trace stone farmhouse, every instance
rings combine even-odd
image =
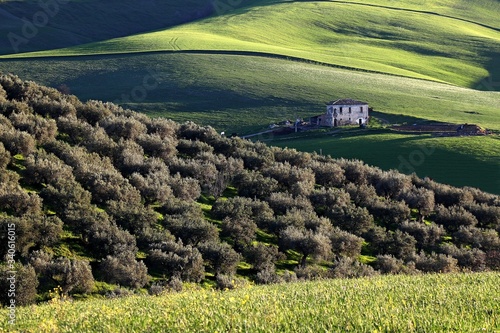
[[[338,100],[329,102],[326,106],[326,113],[316,116],[310,118],[311,125],[331,127],[350,125],[362,125],[368,123],[369,111],[368,103],[350,99],[340,99]]]

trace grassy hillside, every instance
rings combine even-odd
[[[484,92],[442,84],[385,75],[357,72],[311,64],[264,57],[223,54],[198,54],[168,53],[79,57],[59,57],[34,60],[0,60],[0,70],[18,72],[23,78],[35,80],[54,87],[61,87],[85,100],[90,99],[111,100],[123,106],[142,111],[152,116],[165,116],[180,121],[192,120],[213,126],[219,131],[242,134],[260,131],[272,123],[299,117],[305,118],[324,112],[324,102],[335,98],[352,97],[369,102],[376,111],[375,117],[394,123],[413,123],[428,120],[458,123],[473,123],[496,131],[500,130],[500,121],[498,103],[500,92]],[[491,180],[500,168],[498,157],[498,140],[493,138],[477,138],[469,141],[475,149],[459,149],[454,145],[447,145],[447,140],[461,142],[461,138],[432,141],[443,154],[437,154],[416,171],[422,176],[426,175],[450,184],[476,186],[497,194],[500,187]],[[397,136],[398,140],[387,140],[373,136],[356,138],[359,149],[339,149],[336,138],[319,138],[325,154],[363,159],[371,164],[387,168],[399,168],[398,154],[407,155],[422,142],[427,142],[411,136]],[[308,139],[299,139],[292,142],[280,141],[279,145],[317,151],[317,144]],[[449,166],[443,156],[455,156],[452,169],[461,166],[460,170],[449,172]],[[368,147],[377,154],[365,154]],[[381,148],[389,143],[392,149]]]
[[[76,331],[137,332],[142,331],[197,332],[321,332],[326,331],[337,332],[402,332],[458,332],[497,331],[500,327],[499,275],[494,273],[476,274],[405,276],[395,276],[365,279],[326,281],[259,287],[249,287],[235,291],[217,292],[202,290],[194,290],[178,294],[168,294],[153,298],[141,296],[108,301],[98,300],[74,303],[55,301],[48,305],[18,309],[14,332],[61,332]],[[1,317],[0,330],[12,330],[6,322],[7,310],[0,310]]]
[[[219,130],[234,131],[246,133],[274,122],[290,118],[311,116],[324,112],[324,103],[335,98],[352,97],[369,102],[370,106],[382,113],[381,118],[397,115],[407,116],[406,121],[422,119],[460,123],[467,122],[500,131],[498,100],[500,92],[482,92],[448,85],[384,75],[351,71],[305,63],[265,57],[224,54],[140,54],[82,57],[59,57],[39,59],[0,60],[0,70],[18,73],[25,79],[30,79],[55,87],[63,86],[84,100],[89,99],[110,100],[143,112],[171,117],[177,120],[195,120],[214,126]]]
[[[500,53],[500,33],[497,29],[455,18],[436,15],[429,13],[366,5],[362,3],[324,2],[313,2],[276,3],[237,10],[228,14],[214,17],[155,32],[127,37],[60,50],[37,53],[32,55],[81,55],[111,53],[125,53],[166,50],[174,51],[191,50],[216,50],[258,52],[294,57],[352,68],[445,82],[475,88],[481,80],[489,76],[498,77],[498,58],[494,55]]]
[[[9,271],[17,270],[16,304],[24,305],[49,299],[53,290],[79,298],[89,295],[108,297],[147,290],[152,294],[171,289],[182,289],[183,283],[190,282],[226,289],[250,281],[264,284],[301,279],[372,276],[387,273],[414,274],[433,272],[482,271],[499,269],[500,197],[471,188],[460,189],[417,177],[371,167],[360,162],[271,147],[239,138],[224,137],[209,127],[201,127],[191,122],[181,124],[162,118],[156,119],[107,103],[92,101],[83,103],[74,96],[3,74],[0,79],[0,238],[5,240],[0,250],[0,284],[0,304],[8,304]],[[10,251],[13,241],[16,252]]]
[[[121,1],[114,0],[100,1],[92,0],[80,1],[76,0],[64,1],[10,1],[0,1],[0,54],[8,54],[66,47],[76,45],[109,39],[173,26],[211,15],[215,11],[210,2],[198,0],[176,0],[162,1],[156,0],[142,1],[139,7],[136,1],[127,0]],[[36,23],[35,28],[28,23]]]
[[[367,101],[377,112],[378,118],[408,122],[430,120],[458,123],[472,123],[494,130],[500,130],[498,99],[499,76],[500,33],[497,18],[500,12],[498,1],[484,0],[476,2],[432,0],[401,2],[387,0],[355,1],[244,1],[235,6],[215,8],[212,16],[166,29],[69,48],[21,55],[15,60],[11,54],[0,61],[0,70],[14,72],[26,78],[70,91],[83,99],[111,100],[121,105],[155,116],[167,116],[179,121],[192,120],[213,126],[220,131],[243,134],[259,131],[274,122],[323,113],[323,103],[331,99],[349,97]],[[468,166],[466,174],[445,172],[445,166],[429,162],[422,173],[455,185],[473,185],[498,193],[498,186],[490,182],[491,175],[472,171],[480,169],[481,161],[488,160],[486,170],[498,170],[500,161],[492,154],[483,155],[481,145],[489,152],[498,152],[498,142],[494,139],[476,140],[467,155],[455,153],[455,149],[444,141],[436,143],[445,154],[456,156],[460,166]],[[363,148],[343,153],[348,157],[368,158],[372,164],[397,169],[394,158],[372,158],[363,153]],[[396,151],[403,152],[419,140],[392,140],[398,145]],[[185,8],[189,13],[199,2],[186,3]],[[332,142],[325,150],[338,152]],[[306,147],[305,143],[289,143],[298,147]],[[307,64],[313,60],[323,65]],[[98,32],[96,24],[90,31]]]
[[[400,134],[375,130],[373,131],[348,131],[327,135],[323,133],[293,135],[282,137],[276,136],[270,140],[263,138],[265,142],[276,146],[293,148],[303,151],[322,153],[337,158],[341,157],[362,159],[366,163],[386,169],[395,168],[402,172],[408,173],[415,172],[421,177],[428,176],[437,181],[453,184],[457,186],[475,186],[492,193],[500,193],[500,140],[499,136],[487,137],[458,137],[436,138],[429,135],[407,134]]]

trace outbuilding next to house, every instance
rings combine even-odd
[[[368,116],[369,109],[368,103],[351,99],[340,99],[338,100],[329,102],[326,106],[326,113],[317,116],[311,117],[310,121],[311,125],[332,127],[348,125],[360,125],[368,123]]]

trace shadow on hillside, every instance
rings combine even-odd
[[[482,56],[484,56],[490,59],[486,67],[487,72],[488,71],[489,75],[481,80],[477,82],[472,87],[477,90],[488,91],[500,91],[500,57],[498,52],[488,52]]]
[[[172,0],[168,1],[154,0],[138,1],[130,0],[116,0],[100,1],[92,0],[90,1],[76,1],[63,4],[56,3],[55,7],[47,7],[36,2],[16,1],[0,2],[0,16],[2,23],[0,27],[0,54],[6,54],[35,51],[67,47],[86,43],[99,41],[166,28],[189,22],[210,16],[216,13],[212,1],[200,0]],[[40,17],[45,17],[46,21],[35,26],[31,23]]]

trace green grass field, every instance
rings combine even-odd
[[[0,70],[18,73],[21,77],[52,86],[66,85],[72,93],[83,99],[96,99],[122,102],[125,94],[130,101],[123,104],[140,111],[170,117],[177,120],[192,120],[212,125],[221,130],[234,130],[245,133],[288,118],[307,117],[324,112],[324,103],[335,98],[352,97],[366,101],[376,110],[385,114],[402,115],[415,118],[458,123],[476,123],[487,128],[500,130],[500,122],[498,104],[499,92],[486,92],[425,81],[378,74],[359,72],[294,61],[264,57],[235,55],[168,53],[164,54],[118,55],[83,57],[57,57],[37,60],[0,60]],[[143,86],[147,92],[145,96],[137,89]]]
[[[353,68],[451,83],[467,87],[477,87],[480,81],[489,75],[497,76],[498,59],[495,55],[500,52],[500,31],[461,19],[396,8],[369,6],[362,3],[320,1],[268,4],[241,9],[227,15],[217,16],[163,30],[74,47],[69,49],[55,50],[27,55],[83,55],[156,51],[215,50],[257,52],[293,57]]]
[[[338,98],[353,98],[366,101],[377,111],[376,116],[385,120],[410,123],[428,120],[457,123],[472,123],[496,131],[500,130],[499,104],[500,96],[496,83],[500,81],[500,25],[497,18],[500,14],[499,1],[412,0],[403,2],[391,0],[343,1],[296,1],[262,0],[249,3],[244,1],[222,13],[165,29],[63,49],[4,56],[0,60],[0,71],[16,73],[23,78],[56,87],[62,86],[82,99],[96,99],[115,102],[153,116],[166,116],[178,121],[190,120],[214,126],[218,130],[232,133],[247,134],[265,129],[269,124],[287,119],[305,118],[324,112],[324,102]],[[500,162],[498,158],[499,143],[496,138],[477,138],[466,144],[460,139],[432,141],[438,152],[415,170],[420,174],[454,185],[471,185],[499,194],[500,186],[490,179],[499,179]],[[409,155],[417,144],[428,139],[402,135],[393,140],[375,134],[349,141],[356,149],[338,149],[335,142],[325,143],[324,151],[333,155],[362,159],[384,168],[397,168],[400,164],[396,157]],[[276,144],[310,150],[327,139],[320,138],[318,142],[311,140],[286,142],[282,140]],[[185,6],[197,6],[199,1],[193,1]],[[446,162],[452,159],[453,168]]]
[[[303,151],[322,153],[334,157],[354,158],[362,160],[368,164],[375,165],[384,169],[397,169],[402,172],[407,173],[415,172],[421,177],[427,176],[439,182],[449,183],[458,186],[474,186],[493,193],[499,193],[500,185],[500,140],[499,136],[483,137],[433,137],[428,134],[423,135],[415,134],[402,134],[391,132],[387,130],[359,131],[356,130],[327,135],[320,133],[307,133],[282,137],[276,135],[269,143],[276,146],[293,148]]]
[[[0,310],[0,331],[35,332],[243,332],[449,332],[494,332],[500,329],[500,276],[496,273],[479,273],[413,276],[392,276],[347,280],[342,279],[268,286],[249,286],[232,291],[192,290],[176,294],[167,294],[155,297],[141,296],[111,300],[90,300],[82,302],[64,302],[54,301],[49,304],[16,309],[17,323],[13,330],[6,322],[7,310]]]

